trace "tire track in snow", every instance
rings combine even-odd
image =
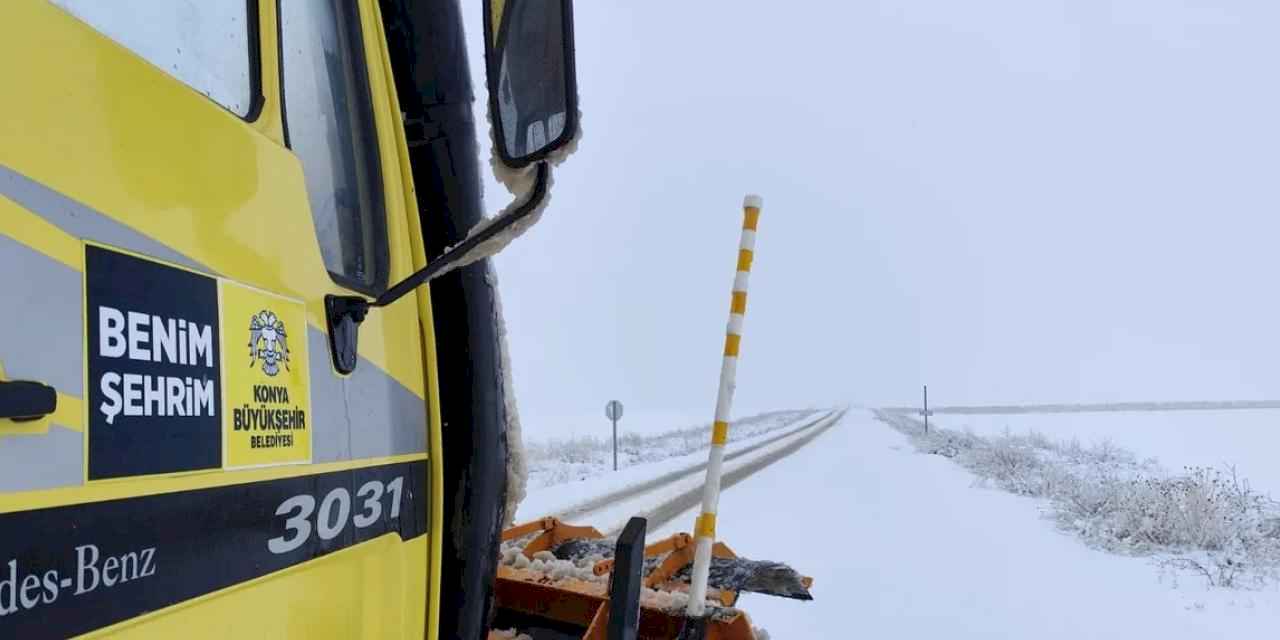
[[[755,473],[788,456],[815,439],[840,422],[848,409],[836,410],[815,422],[825,422],[815,428],[809,433],[784,446],[757,459],[723,473],[721,484],[722,492]],[[640,515],[648,520],[647,530],[656,531],[678,516],[698,506],[701,502],[703,488],[701,484],[692,489],[672,498]],[[605,533],[609,536],[615,536],[621,529],[621,525]]]
[[[554,515],[559,520],[572,523],[585,522],[595,512],[611,508],[623,501],[632,499],[657,490],[694,474],[705,471],[708,462],[704,462],[672,471],[642,483],[609,492],[578,504]],[[838,412],[832,409],[817,418],[807,421],[802,425],[743,449],[726,454],[724,461],[728,462],[790,437],[811,428]]]

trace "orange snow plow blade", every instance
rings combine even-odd
[[[495,588],[498,612],[489,640],[516,638],[574,638],[604,640],[619,637],[666,640],[690,637],[726,640],[757,640],[748,615],[735,607],[739,591],[723,586],[708,589],[710,614],[694,636],[687,628],[688,569],[693,559],[693,537],[681,533],[643,547],[644,519],[633,518],[615,544],[594,528],[569,525],[554,518],[539,519],[503,531],[502,557]],[[795,578],[778,595],[807,600],[811,579],[793,573]],[[716,543],[712,556],[727,563],[740,560],[724,543]],[[634,622],[637,635],[614,635]],[[620,616],[631,621],[610,622]],[[768,592],[755,586],[749,590]]]

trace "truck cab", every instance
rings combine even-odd
[[[0,80],[9,90],[0,111],[0,298],[8,307],[0,323],[0,637],[225,637],[388,638],[483,637],[488,620],[499,532],[507,519],[507,411],[496,296],[476,229],[498,236],[538,208],[538,192],[500,216],[484,220],[467,53],[457,0],[262,0],[176,1],[14,0],[0,5]],[[577,135],[571,8],[567,0],[493,0],[465,8],[485,12],[485,54],[498,166],[545,191],[548,162]]]

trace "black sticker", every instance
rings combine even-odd
[[[0,638],[62,638],[78,635],[278,571],[392,532],[405,541],[425,534],[427,523],[427,461],[417,461],[289,478],[4,514],[0,514]]]
[[[87,244],[85,268],[87,312],[89,480],[217,468],[222,463],[220,364],[217,281],[213,278]]]

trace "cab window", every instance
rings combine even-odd
[[[253,0],[111,0],[52,0],[54,4],[177,79],[241,117],[252,119],[259,104],[258,91],[256,12],[249,12],[257,3]]]
[[[378,155],[356,3],[339,0],[280,0],[280,27],[285,124],[287,142],[302,163],[318,242],[326,267],[337,283],[369,294],[386,287],[386,238]]]

